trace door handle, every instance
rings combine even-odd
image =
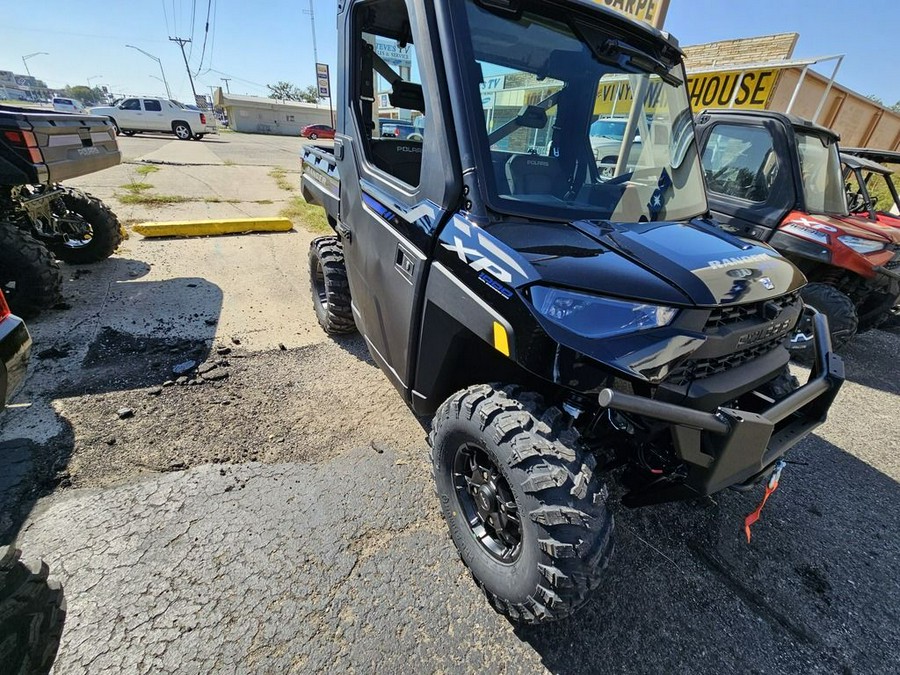
[[[347,243],[352,243],[352,233],[351,229],[342,222],[338,222],[335,227],[335,229],[340,238],[347,241]]]
[[[400,245],[398,245],[397,253],[395,263],[395,267],[405,279],[411,283],[414,277],[415,267],[415,262],[412,256]]]

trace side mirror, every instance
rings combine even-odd
[[[544,129],[548,123],[548,118],[545,110],[538,106],[529,105],[522,108],[516,118],[516,124],[520,127],[535,129]]]

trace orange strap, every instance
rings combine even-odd
[[[780,461],[776,466],[765,489],[764,497],[758,507],[745,518],[744,525],[744,529],[748,543],[751,543],[751,526],[757,522],[761,518],[761,513],[768,499],[778,488],[780,476],[785,465],[784,461]]]

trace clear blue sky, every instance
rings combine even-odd
[[[47,51],[49,56],[36,56],[28,61],[32,73],[54,87],[86,83],[87,77],[102,75],[91,83],[113,85],[113,91],[121,93],[164,94],[157,63],[124,44],[133,44],[161,58],[175,98],[190,100],[190,90],[179,48],[167,36],[191,37],[191,11],[195,10],[190,61],[193,71],[199,70],[197,89],[208,94],[210,85],[221,85],[220,77],[232,76],[231,92],[266,95],[265,85],[282,79],[302,86],[314,83],[313,49],[308,0],[211,0],[210,30],[202,65],[200,59],[209,0],[45,0],[27,3],[27,11],[9,12],[4,16],[0,46],[0,69],[24,73],[21,55]],[[862,3],[809,0],[672,0],[666,28],[686,44],[791,31],[802,34],[795,56],[802,57],[839,53],[848,54],[838,81],[864,94],[876,94],[890,104],[900,100],[900,0],[872,0]],[[336,66],[335,0],[314,0],[320,59]]]

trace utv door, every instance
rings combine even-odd
[[[427,29],[433,22],[431,3],[420,0],[363,0],[346,4],[339,15],[344,75],[339,96],[340,133],[336,136],[335,147],[341,178],[340,230],[344,240],[344,252],[356,320],[372,355],[407,398],[411,387],[419,328],[420,304],[435,236],[459,190],[460,175],[455,149],[449,145],[449,105],[432,58],[418,57],[441,53],[437,40]],[[381,138],[377,130],[379,107],[389,107],[404,120],[427,114],[430,132],[420,140]]]
[[[705,122],[701,115],[700,124],[700,138],[703,166],[712,214],[723,226],[741,236],[763,241],[768,241],[796,201],[792,168],[794,164],[787,154],[791,151],[786,142],[781,125],[771,120],[756,120],[746,122],[735,120]]]

